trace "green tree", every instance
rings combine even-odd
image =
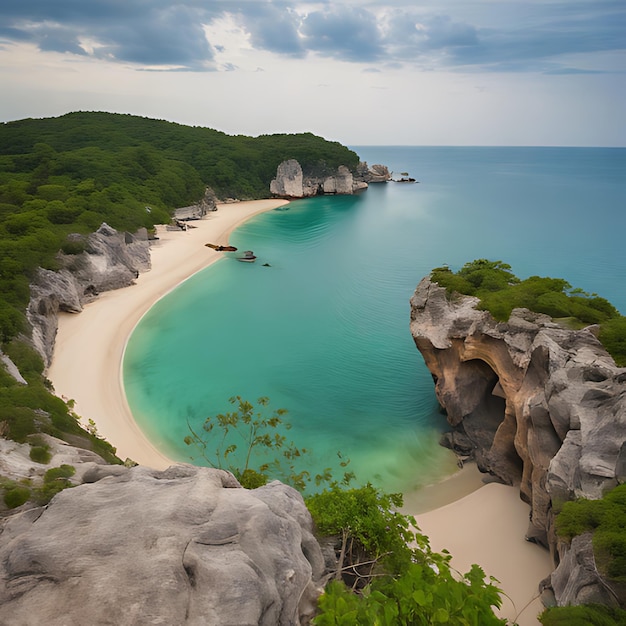
[[[199,432],[188,423],[190,434],[183,439],[187,445],[195,447],[208,465],[212,467],[229,470],[246,486],[251,487],[266,483],[269,475],[282,478],[286,482],[302,489],[310,479],[310,473],[305,470],[298,471],[297,460],[309,451],[304,448],[297,448],[293,442],[288,442],[284,433],[290,429],[291,425],[283,421],[283,416],[288,412],[284,409],[276,409],[268,416],[264,412],[269,403],[267,396],[257,399],[256,406],[238,396],[229,398],[229,402],[236,406],[236,410],[207,417]]]
[[[501,607],[501,593],[494,578],[488,578],[479,566],[473,565],[468,573],[461,576],[450,567],[450,554],[432,552],[427,537],[411,529],[411,519],[398,513],[395,509],[402,503],[399,495],[385,495],[368,485],[362,489],[342,490],[337,487],[306,499],[319,533],[341,536],[337,547],[339,567],[319,600],[319,612],[312,622],[317,626],[365,624],[404,626],[440,624],[487,626],[507,623],[494,615],[493,607]]]

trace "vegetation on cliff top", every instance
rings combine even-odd
[[[479,309],[489,311],[497,321],[507,321],[513,308],[525,308],[538,313],[543,313],[571,328],[580,328],[593,324],[600,324],[600,340],[619,366],[626,366],[626,320],[611,303],[596,294],[590,294],[574,288],[564,279],[532,276],[522,281],[511,272],[511,266],[501,261],[479,259],[467,263],[456,273],[445,267],[436,268],[431,273],[431,280],[446,288],[449,294],[457,293],[474,296],[480,299]]]
[[[6,341],[26,329],[23,313],[28,301],[30,276],[37,267],[56,269],[55,256],[62,247],[68,253],[76,252],[66,238],[69,233],[87,234],[94,231],[104,222],[121,231],[135,232],[140,227],[152,228],[156,224],[169,222],[173,209],[200,201],[208,185],[222,198],[256,199],[269,196],[269,186],[280,161],[296,158],[306,171],[325,172],[342,164],[354,169],[359,161],[358,155],[344,146],[309,133],[273,135],[256,137],[230,136],[215,130],[126,115],[80,112],[49,119],[30,119],[0,124],[0,341]]]
[[[215,130],[126,115],[78,112],[56,118],[24,120],[0,124],[0,347],[12,359],[29,384],[19,383],[0,365],[0,435],[23,442],[31,434],[42,431],[68,440],[75,437],[113,462],[115,450],[96,436],[81,429],[70,407],[50,393],[49,383],[42,377],[43,363],[18,337],[30,335],[25,313],[30,296],[29,287],[35,268],[57,269],[56,257],[59,250],[74,255],[83,249],[67,238],[70,233],[90,234],[104,222],[121,231],[135,232],[140,227],[152,228],[156,224],[169,222],[174,209],[200,201],[208,185],[222,198],[254,199],[268,196],[270,182],[280,161],[295,157],[307,172],[323,173],[342,164],[354,169],[359,161],[358,155],[344,146],[307,133],[256,137],[230,136]]]

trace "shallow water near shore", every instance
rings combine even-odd
[[[623,258],[623,234],[626,230],[626,149],[359,147],[354,150],[369,163],[383,163],[396,172],[409,172],[420,184],[372,184],[366,192],[352,197],[325,197],[303,200],[253,218],[231,236],[232,245],[254,251],[258,262],[246,265],[229,256],[193,277],[153,307],[138,325],[127,346],[123,369],[125,389],[134,417],[153,443],[171,457],[187,462],[196,451],[183,443],[189,424],[198,429],[205,417],[232,409],[227,399],[237,394],[253,402],[259,395],[271,398],[270,408],[285,408],[292,427],[287,438],[312,451],[307,462],[312,473],[338,466],[337,450],[347,457],[360,482],[371,481],[387,490],[406,491],[434,482],[454,470],[454,458],[436,443],[446,424],[435,399],[432,379],[412,341],[409,329],[409,300],[418,282],[432,268],[447,262],[454,270],[476,257],[507,261],[521,279],[533,274],[566,278],[573,286],[605,296],[626,313],[626,263]]]

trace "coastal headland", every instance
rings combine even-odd
[[[186,279],[221,258],[222,253],[205,246],[207,242],[227,246],[229,234],[250,217],[286,204],[286,200],[272,199],[218,205],[218,210],[192,224],[197,227],[183,230],[156,229],[158,238],[151,246],[151,271],[140,274],[133,286],[103,293],[79,314],[61,313],[53,358],[47,373],[58,395],[75,400],[75,411],[84,418],[93,420],[99,434],[117,448],[118,456],[155,469],[165,469],[175,462],[152,444],[135,423],[124,394],[122,378],[122,361],[126,343],[135,326],[152,305]],[[521,626],[534,626],[539,623],[535,617],[542,607],[538,599],[537,582],[551,572],[551,562],[547,552],[524,541],[523,534],[529,507],[520,501],[514,489],[500,485],[481,485],[477,470],[468,467],[463,475],[452,477],[456,487],[434,486],[430,490],[446,496],[430,499],[431,504],[407,494],[404,513],[415,515],[419,527],[429,536],[434,550],[448,549],[454,556],[453,564],[461,571],[476,562],[490,575],[498,579],[506,595],[501,614],[510,619],[516,619]],[[87,368],[83,359],[87,346],[89,357]],[[532,604],[518,615],[528,603]]]

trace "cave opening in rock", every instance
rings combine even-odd
[[[463,418],[463,426],[466,433],[478,448],[476,454],[478,464],[508,483],[517,483],[521,479],[523,466],[522,460],[517,453],[514,443],[516,430],[515,420],[512,414],[507,420],[507,398],[497,373],[484,360],[474,359],[462,364],[470,408]]]

